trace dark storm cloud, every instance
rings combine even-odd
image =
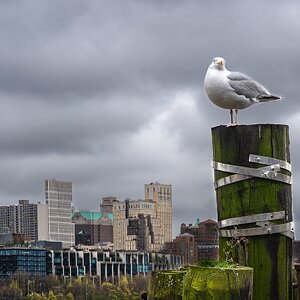
[[[212,184],[210,127],[229,122],[229,113],[213,106],[203,92],[203,81],[207,67],[214,56],[224,56],[229,69],[244,72],[265,85],[270,91],[284,96],[285,100],[270,104],[259,105],[240,112],[240,123],[289,123],[291,131],[294,183],[299,179],[298,156],[300,146],[298,142],[299,121],[298,88],[300,77],[299,46],[298,37],[300,22],[297,14],[300,4],[295,1],[284,2],[264,1],[229,1],[225,5],[212,1],[113,1],[37,1],[25,2],[2,1],[0,5],[0,164],[0,195],[3,203],[15,203],[17,199],[26,197],[35,201],[43,199],[43,180],[49,178],[73,180],[75,207],[97,210],[101,196],[113,194],[121,198],[143,198],[143,184],[153,181],[172,184],[174,192],[174,220],[176,233],[180,222],[193,223],[198,218],[215,217],[215,202]],[[297,220],[299,208],[294,204]],[[295,183],[294,196],[299,192]]]
[[[123,136],[133,131],[147,119],[147,113],[142,111],[154,112],[156,110],[137,100],[129,99],[130,105],[126,104],[126,100],[103,101],[93,100],[71,103],[61,101],[48,103],[26,100],[15,101],[11,99],[8,100],[2,100],[2,111],[0,112],[1,120],[0,134],[2,142],[0,145],[0,152],[6,155],[21,154],[26,152],[28,154],[38,154],[52,152],[70,154],[74,153],[99,151],[101,149],[108,149],[114,146],[115,142]],[[132,107],[140,111],[138,114]]]

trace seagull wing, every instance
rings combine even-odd
[[[249,77],[241,73],[237,72],[231,72],[227,77],[230,85],[234,90],[236,94],[245,96],[245,97],[254,101],[259,102],[259,99],[262,99],[266,97],[269,98],[270,94],[267,89],[257,82]]]

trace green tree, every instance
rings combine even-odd
[[[113,284],[108,282],[104,282],[103,284],[102,282],[101,289],[103,296],[104,294],[105,299],[109,299],[110,296],[115,287],[114,286]]]
[[[44,295],[39,293],[33,292],[34,293],[29,293],[31,294],[27,295],[27,299],[32,300],[47,300],[47,297]]]
[[[129,285],[129,287],[134,291],[140,293],[146,292],[147,290],[150,279],[150,276],[148,275],[142,275],[140,274],[135,276],[130,280]]]
[[[53,288],[61,285],[61,284],[60,280],[55,276],[53,275],[49,275],[45,278],[47,279],[43,282],[43,288],[48,291],[53,289]]]
[[[120,279],[119,284],[118,286],[112,289],[111,288],[110,295],[111,299],[117,300],[121,299],[126,300],[133,300],[140,299],[140,294],[134,291],[130,288],[127,276],[122,276]]]
[[[55,295],[57,299],[58,300],[65,300],[66,298],[62,292],[60,292]]]
[[[75,299],[72,293],[70,291],[66,296],[66,300],[75,300]]]
[[[8,292],[12,297],[13,295],[15,299],[19,299],[17,298],[22,297],[22,290],[19,286],[19,284],[17,280],[13,280],[10,284],[9,287]]]
[[[47,300],[58,300],[53,291],[51,291],[53,290],[49,291],[48,295]]]

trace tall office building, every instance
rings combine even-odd
[[[156,234],[156,240],[160,240],[162,244],[172,241],[172,185],[168,184],[161,184],[158,182],[154,182],[156,183],[145,184],[145,200],[154,202],[155,204],[156,217],[159,222],[158,230]]]
[[[0,206],[0,233],[19,233],[24,234],[27,240],[36,241],[44,239],[48,239],[48,231],[47,216],[48,214],[47,205],[43,203],[30,203],[29,200],[19,200],[19,205]]]
[[[142,200],[131,200],[127,199],[124,201],[119,201],[114,204],[113,213],[113,234],[114,248],[115,250],[138,251],[152,251],[159,250],[162,245],[158,241],[154,241],[154,227],[158,226],[158,222],[155,217],[155,208],[154,203]]]
[[[57,241],[62,242],[62,246],[66,248],[75,245],[75,226],[72,222],[72,182],[63,181],[54,179],[49,180],[45,180],[45,191],[46,203],[48,206],[48,217],[49,239],[51,241]]]
[[[158,183],[145,184],[145,200],[128,200],[115,202],[113,206],[113,220],[114,224],[113,229],[114,244],[115,250],[146,251],[159,251],[163,249],[166,242],[172,241],[172,186]]]

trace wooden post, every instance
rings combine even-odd
[[[206,299],[221,300],[252,300],[253,284],[253,269],[248,267],[241,266],[229,267],[203,267],[195,265],[188,266],[188,271],[183,281],[182,300]]]
[[[220,234],[220,258],[227,258],[231,256],[234,260],[254,268],[253,289],[253,299],[274,300],[278,299],[285,300],[292,298],[291,260],[292,256],[292,235],[289,229],[284,230],[282,226],[288,227],[292,219],[292,207],[291,186],[287,180],[291,174],[284,162],[290,162],[288,125],[263,124],[245,125],[228,127],[222,126],[212,128],[213,154],[215,183],[218,218],[221,227]],[[263,157],[276,158],[281,164],[280,171],[274,163],[264,164],[267,158]],[[249,154],[257,155],[261,157],[254,157],[257,163],[249,162]],[[265,230],[264,235],[256,231],[256,235],[250,235],[256,230]],[[275,217],[277,212],[283,213],[285,217]],[[231,166],[247,167],[240,170]],[[244,216],[252,216],[248,221]],[[249,176],[249,172],[253,175],[254,170],[255,176]],[[257,172],[257,168],[265,168]],[[281,226],[277,224],[286,224]]]
[[[292,249],[293,255],[292,253],[293,259],[292,257],[294,267],[296,272],[296,282],[294,282],[293,290],[294,294],[294,298],[295,300],[300,299],[300,242],[299,240],[293,242],[293,251]],[[294,277],[293,279],[295,279]]]

